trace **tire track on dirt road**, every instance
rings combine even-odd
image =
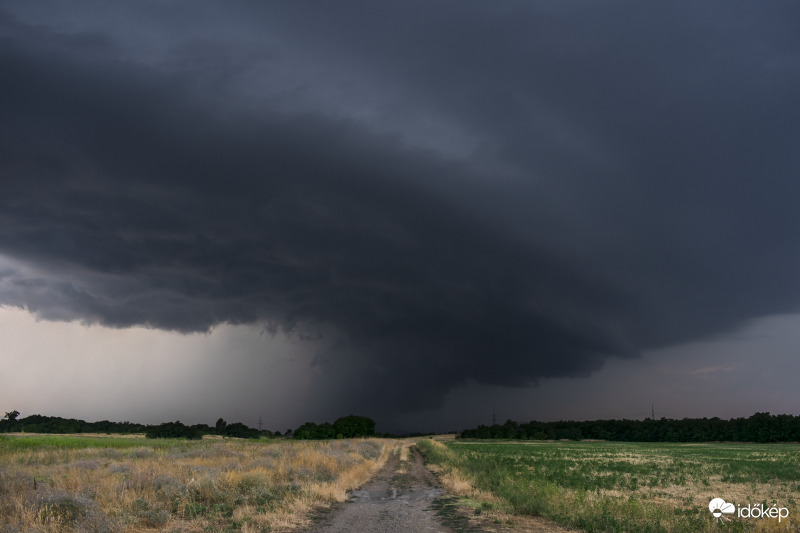
[[[442,489],[435,475],[425,467],[422,457],[417,448],[407,444],[400,448],[399,453],[393,453],[385,465],[372,480],[359,489],[352,492],[346,503],[336,505],[303,532],[308,533],[468,533],[510,533],[515,532],[538,533],[570,533],[568,529],[562,528],[544,519],[536,517],[514,517],[515,526],[510,527],[469,517],[454,503],[457,499]]]
[[[400,449],[400,453],[392,454],[387,463],[372,480],[359,489],[352,492],[348,501],[335,507],[330,514],[313,525],[306,531],[318,533],[351,533],[355,531],[366,533],[422,532],[439,533],[456,533],[456,531],[442,524],[431,504],[438,498],[445,494],[432,473],[425,468],[420,453],[406,445]]]

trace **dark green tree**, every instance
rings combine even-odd
[[[258,439],[260,435],[258,429],[251,428],[242,423],[238,422],[226,425],[223,431],[223,435],[230,437]]]
[[[375,422],[371,419],[367,417],[354,415],[349,415],[336,420],[333,425],[336,438],[346,438],[365,437],[374,435],[375,431]]]
[[[161,438],[185,438],[191,440],[198,440],[202,439],[202,434],[195,429],[186,426],[177,420],[176,422],[165,423],[155,426],[150,426],[145,434],[146,438],[154,439]]]
[[[303,440],[316,439],[318,431],[318,425],[312,422],[306,422],[295,430],[293,433],[293,439]]]

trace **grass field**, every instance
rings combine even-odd
[[[800,444],[771,444],[716,443],[708,444],[574,442],[451,441],[445,444],[422,439],[417,445],[451,491],[461,495],[464,504],[486,514],[543,516],[563,525],[587,531],[667,532],[753,531],[800,531]],[[767,508],[774,504],[788,509],[790,518],[734,518],[721,522],[712,516],[708,507],[710,500],[718,497],[738,505],[764,504]]]
[[[308,523],[309,515],[317,509],[345,499],[346,491],[362,484],[384,463],[393,446],[391,441],[373,439],[320,442],[226,440],[153,440],[125,437],[33,436],[16,437],[0,436],[0,532],[143,532],[158,531],[179,532],[275,531],[290,530]]]

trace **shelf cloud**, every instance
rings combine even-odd
[[[141,326],[184,333],[208,331],[220,324],[259,324],[301,342],[320,342],[314,365],[346,391],[339,399],[344,410],[365,406],[384,415],[441,404],[446,392],[467,382],[520,388],[549,377],[590,376],[610,358],[637,358],[644,351],[717,336],[758,317],[800,310],[800,209],[800,127],[800,38],[794,23],[800,15],[797,4],[673,2],[659,6],[621,2],[399,3],[349,2],[321,5],[199,2],[117,5],[10,2],[0,16],[0,305],[27,309],[43,320],[78,321],[122,328]]]

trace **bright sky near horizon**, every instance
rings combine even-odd
[[[76,323],[38,321],[25,310],[0,308],[0,338],[9,340],[3,347],[4,366],[13,370],[0,374],[0,405],[13,406],[24,413],[79,418],[91,421],[104,419],[148,423],[179,420],[189,424],[214,422],[219,417],[256,427],[260,417],[267,428],[282,431],[296,427],[301,417],[323,420],[339,417],[335,407],[337,392],[325,387],[325,377],[313,363],[314,342],[292,340],[256,326],[220,326],[208,333],[185,334],[142,328],[115,329]],[[760,319],[732,335],[647,353],[635,361],[611,360],[601,370],[587,377],[547,379],[533,387],[509,388],[482,386],[473,381],[450,391],[439,408],[404,414],[383,421],[383,426],[405,431],[462,429],[490,423],[492,416],[519,421],[573,419],[646,418],[652,405],[658,418],[713,417],[732,418],[765,411],[777,414],[792,411],[800,402],[795,376],[800,375],[800,314]]]

